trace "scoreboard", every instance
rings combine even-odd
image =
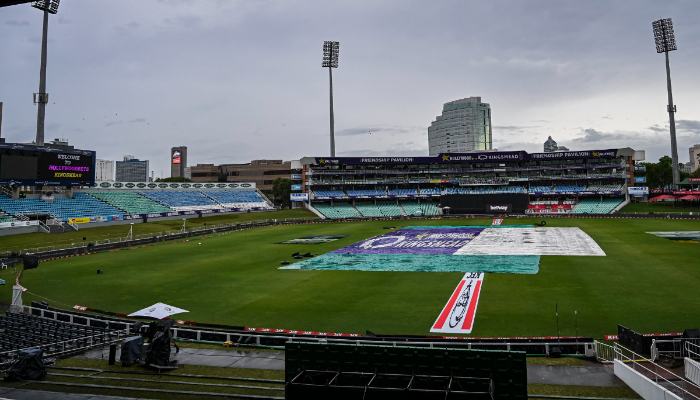
[[[58,149],[42,146],[37,146],[20,144],[0,143],[0,185],[54,186],[93,186],[95,179],[95,165],[96,159],[94,151],[71,149]]]

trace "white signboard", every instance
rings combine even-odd
[[[0,228],[9,228],[22,227],[39,225],[39,221],[17,221],[13,222],[8,222],[0,223]]]
[[[435,322],[430,331],[433,332],[470,334],[473,328],[480,292],[484,276],[484,273],[476,272],[470,272],[465,274]]]
[[[300,201],[308,201],[308,193],[291,193],[290,196],[290,200],[299,202]]]
[[[638,196],[649,195],[649,191],[648,187],[628,187],[628,191],[629,195],[636,196]]]

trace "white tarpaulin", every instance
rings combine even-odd
[[[575,227],[554,228],[487,228],[474,239],[453,254],[458,255],[557,255],[580,256],[605,256],[604,252],[600,247],[590,236],[580,229]]]
[[[134,317],[149,317],[157,319],[162,319],[172,315],[187,312],[189,311],[182,309],[162,303],[156,303],[156,304],[133,313],[129,314],[129,316]]]

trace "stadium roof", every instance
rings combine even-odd
[[[0,7],[4,7],[21,4],[28,3],[30,3],[34,0],[0,0]]]

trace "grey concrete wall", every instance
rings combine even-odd
[[[681,398],[660,386],[640,373],[634,370],[619,360],[614,360],[614,373],[645,400],[681,400]]]
[[[4,236],[21,234],[42,232],[41,228],[37,225],[32,226],[17,227],[5,228],[0,228],[0,236]]]

